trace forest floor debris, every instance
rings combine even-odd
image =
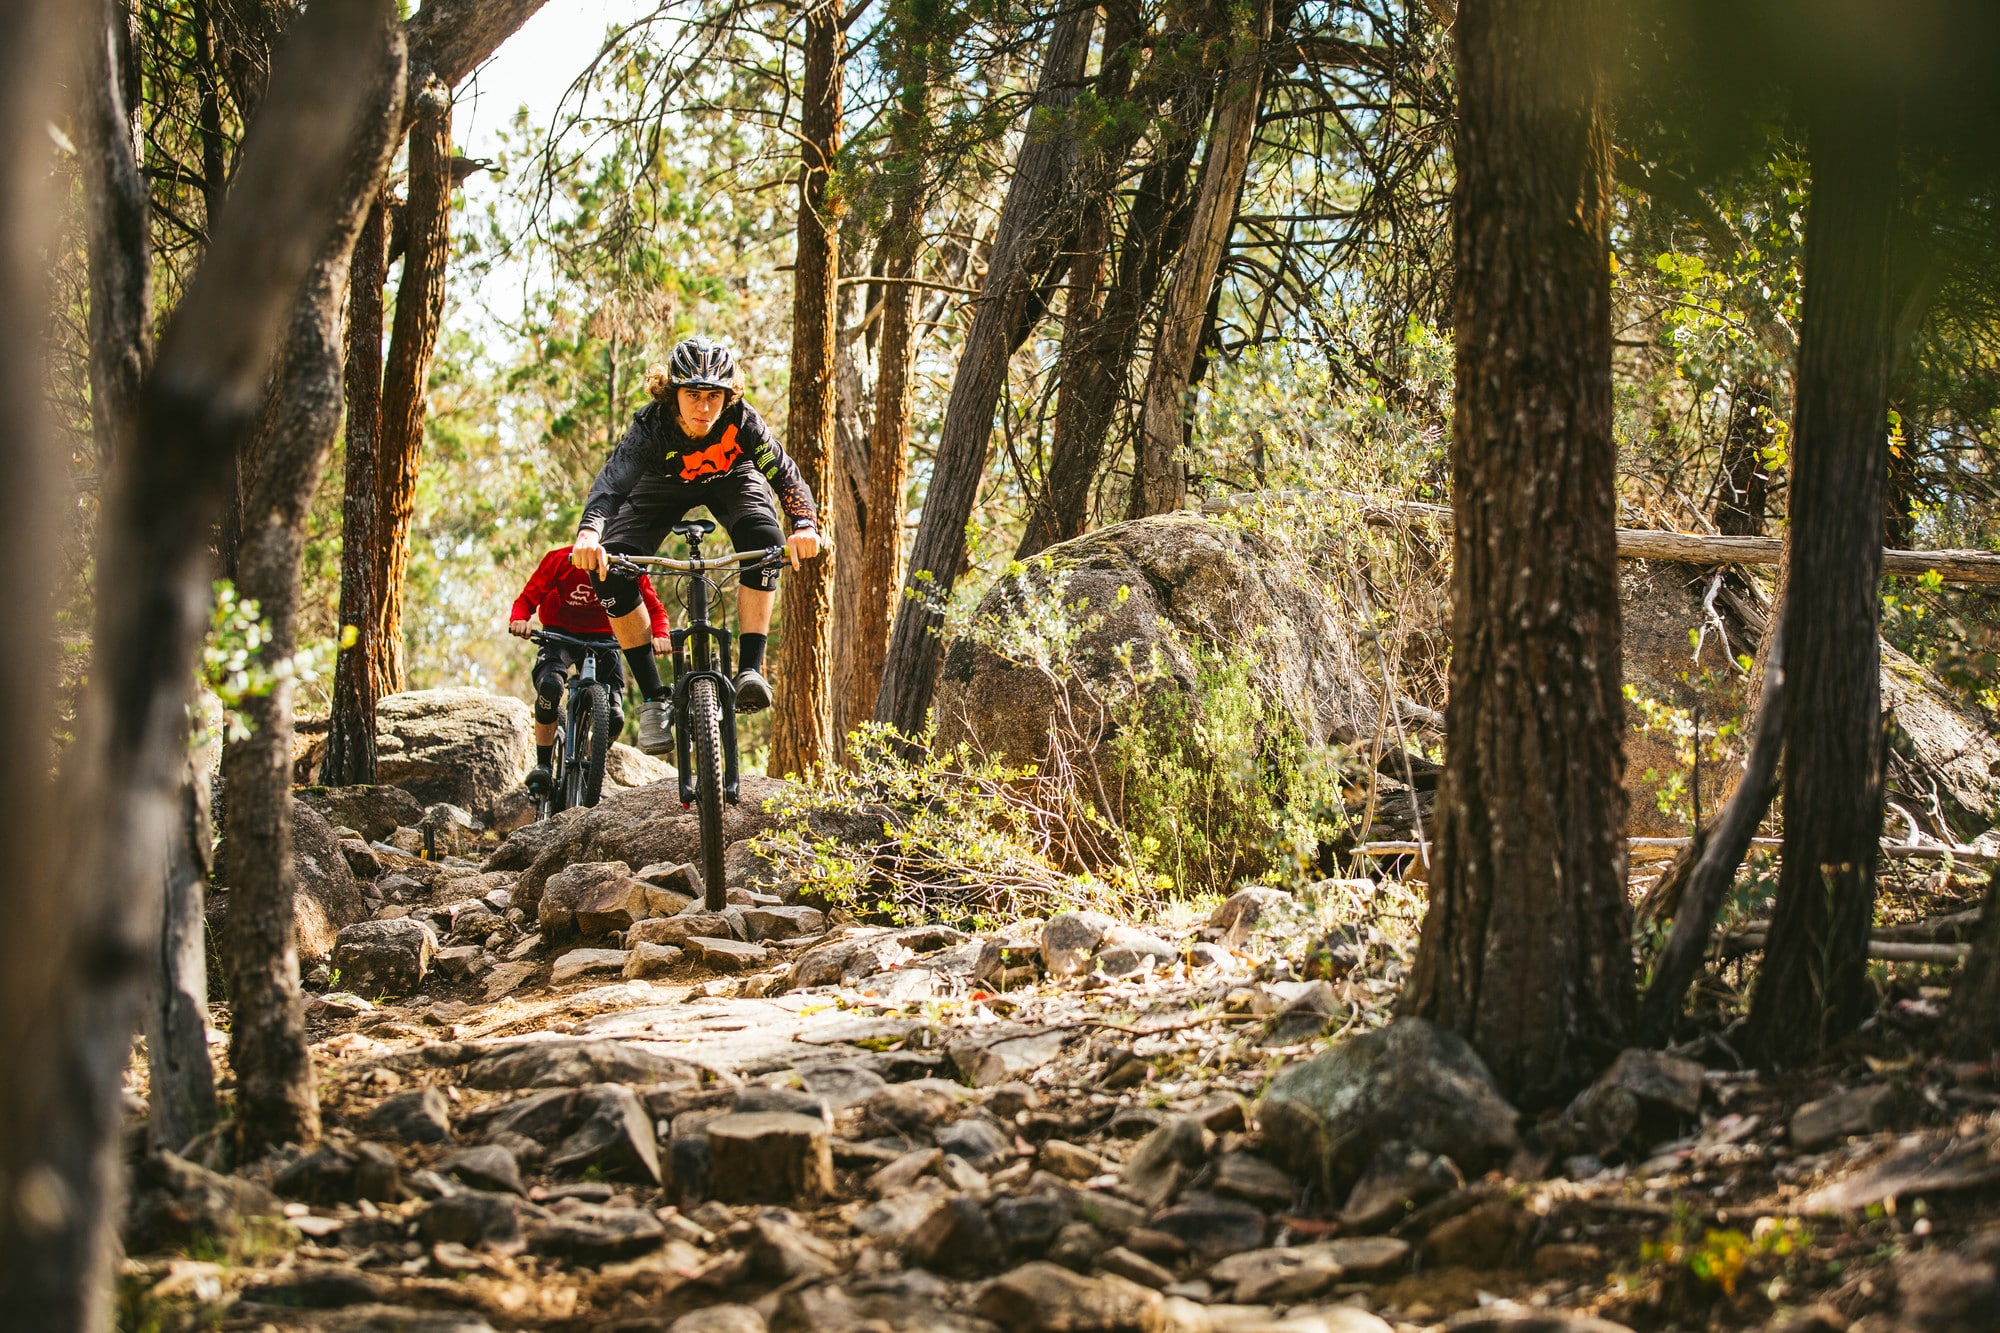
[[[1393,883],[1329,880],[1295,895],[1258,887],[1139,926],[1080,911],[975,934],[939,925],[896,929],[737,887],[724,913],[707,913],[681,866],[596,864],[575,881],[602,889],[557,929],[511,906],[509,873],[450,858],[421,865],[401,903],[370,892],[377,919],[352,938],[398,942],[401,997],[384,992],[374,953],[336,952],[308,1009],[327,1129],[323,1143],[228,1174],[223,1134],[171,1154],[145,1152],[139,1123],[121,1310],[125,1327],[250,1329],[1101,1330],[1356,1332],[1511,1326],[1652,1329],[1940,1329],[1993,1274],[2000,1247],[2000,1082],[1994,1069],[1926,1055],[1938,994],[1904,983],[1839,1066],[1781,1078],[1671,1054],[1629,1051],[1563,1113],[1520,1125],[1463,1042],[1392,1012],[1417,927],[1417,899]],[[407,856],[377,848],[386,879]]]

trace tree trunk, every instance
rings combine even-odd
[[[409,164],[404,256],[387,359],[383,392],[374,538],[368,553],[370,580],[368,596],[375,617],[365,639],[376,699],[408,687],[402,641],[402,605],[422,447],[428,374],[442,317],[448,256],[451,192],[451,105],[449,89],[434,81],[423,89],[409,136]]]
[[[139,167],[129,74],[130,52],[129,14],[124,0],[96,0],[96,18],[85,49],[77,117],[85,160],[83,174],[87,204],[87,251],[90,280],[89,330],[92,428],[100,473],[127,442],[134,427],[137,400],[151,356],[152,291],[148,193]]]
[[[0,659],[0,751],[13,759],[0,767],[0,839],[15,861],[0,880],[0,907],[8,926],[0,935],[0,1148],[0,1297],[19,1328],[48,1329],[106,1324],[109,1236],[73,1234],[98,1219],[72,1210],[66,1172],[83,1156],[85,1184],[96,1185],[91,1154],[101,1145],[74,1143],[63,1014],[52,1006],[71,989],[69,945],[86,923],[58,885],[65,820],[79,814],[47,781],[54,675],[50,653],[23,650]],[[59,443],[46,412],[50,298],[47,255],[56,238],[55,161],[45,126],[58,115],[56,76],[71,49],[88,50],[84,25],[72,42],[61,2],[33,1],[0,7],[0,550],[19,577],[10,629],[25,650],[54,642],[52,552],[60,536]]]
[[[223,759],[231,893],[222,944],[230,979],[231,1025],[230,1062],[238,1084],[235,1118],[239,1160],[250,1160],[285,1143],[309,1143],[318,1136],[319,1118],[299,985],[291,808],[293,719],[292,676],[284,669],[296,651],[299,579],[307,519],[339,425],[342,405],[342,306],[349,287],[349,261],[388,171],[402,114],[405,54],[399,32],[374,83],[374,112],[354,139],[341,211],[299,297],[271,397],[270,434],[245,514],[237,581],[238,592],[261,605],[261,663],[277,677],[269,693],[246,700],[243,710],[250,735],[227,746]]]
[[[875,384],[871,360],[879,325],[880,285],[859,281],[862,277],[879,276],[880,246],[875,247],[871,262],[877,267],[873,275],[859,271],[859,261],[866,243],[861,217],[851,211],[844,216],[839,252],[843,279],[837,293],[835,375],[837,401],[835,447],[826,500],[834,509],[833,526],[853,558],[835,561],[831,617],[832,639],[831,728],[836,760],[846,762],[848,736],[854,727],[872,716],[872,689],[868,709],[857,704],[857,629],[862,617],[862,563],[858,553],[865,549],[871,534],[867,496]]]
[[[0,1034],[0,1191],[0,1304],[17,1330],[106,1327],[115,1223],[121,1079],[158,949],[161,880],[186,761],[188,688],[209,607],[210,539],[228,484],[228,461],[255,424],[272,351],[337,208],[349,141],[361,119],[392,16],[383,2],[315,3],[300,17],[270,94],[248,131],[235,182],[204,259],[173,316],[141,398],[138,434],[111,475],[102,527],[90,687],[64,782],[66,824],[44,822],[12,846],[53,846],[66,856],[59,881],[16,868],[8,878],[25,899],[0,940],[0,983],[8,990]],[[25,256],[27,192],[44,167],[28,146],[44,142],[36,70],[62,63],[28,28],[36,10],[17,4],[0,19],[0,59],[22,65],[0,80],[0,152],[24,154],[0,175],[6,257],[0,311],[42,310],[17,266]],[[6,374],[38,386],[39,355],[29,346],[0,356]],[[40,753],[47,716],[37,710],[10,754]],[[8,514],[7,541],[30,539],[44,514]],[[0,804],[11,820],[39,812],[40,797],[25,794]],[[36,494],[18,475],[0,489],[9,510]],[[10,711],[42,702],[25,680],[0,706]],[[33,419],[11,402],[9,425]],[[19,767],[44,787],[38,764]]]
[[[941,651],[935,629],[965,557],[965,532],[984,469],[1014,333],[1035,281],[1043,275],[1064,231],[1059,218],[1070,153],[1068,132],[1056,131],[1079,89],[1094,24],[1094,10],[1080,6],[1066,11],[1055,21],[1024,144],[1002,210],[974,319],[961,352],[917,532],[909,555],[907,587],[915,594],[899,602],[876,704],[876,718],[913,737],[924,732]]]
[[[863,505],[866,521],[853,637],[852,708],[856,721],[873,718],[901,585],[916,338],[914,321],[916,290],[907,280],[917,275],[916,250],[921,241],[922,207],[915,198],[898,199],[880,242],[887,250],[877,361],[874,412],[869,448],[868,484]]]
[[[384,304],[387,240],[387,190],[378,191],[357,242],[349,279],[345,385],[346,405],[341,577],[339,617],[343,640],[338,652],[328,742],[320,780],[327,786],[371,784],[376,780],[375,717],[378,681],[366,648],[375,626],[369,551],[374,537],[382,413]],[[346,642],[347,627],[353,627],[353,643]]]
[[[1763,422],[1771,404],[1768,388],[1762,381],[1753,379],[1740,384],[1732,398],[1731,409],[1722,448],[1720,489],[1713,515],[1718,534],[1729,536],[1760,536],[1765,532],[1768,497],[1768,481],[1762,451],[1769,439]]]
[[[1783,745],[1784,673],[1781,625],[1769,638],[1752,744],[1741,779],[1710,829],[1698,829],[1688,851],[1695,857],[1685,890],[1675,907],[1673,929],[1657,960],[1640,1011],[1639,1036],[1648,1045],[1665,1045],[1705,953],[1720,909],[1776,791],[1778,768]]]
[[[1965,1059],[1987,1062],[2000,1058],[2000,875],[1991,875],[1976,939],[1950,995],[1948,1040],[1951,1051]]]
[[[1261,95],[1264,44],[1272,31],[1272,0],[1261,0],[1248,30],[1232,33],[1235,48],[1217,104],[1192,224],[1163,309],[1141,409],[1130,509],[1133,518],[1179,509],[1187,490],[1183,450],[1191,376],[1247,169]]]
[[[1084,533],[1112,422],[1123,400],[1144,311],[1154,298],[1164,272],[1184,242],[1193,209],[1189,180],[1202,122],[1208,118],[1214,82],[1187,78],[1167,96],[1160,156],[1141,173],[1119,246],[1115,281],[1094,315],[1063,333],[1057,409],[1044,485],[1031,510],[1016,557],[1025,561],[1055,543]],[[1114,49],[1137,36],[1137,16],[1122,19],[1117,33],[1112,26],[1124,7],[1107,8],[1107,48]],[[1080,245],[1080,262],[1087,264],[1088,249]],[[1123,95],[1122,83],[1109,91],[1111,96]]]
[[[185,762],[178,801],[179,819],[169,834],[163,889],[159,957],[143,1025],[149,1064],[148,1142],[156,1150],[178,1153],[213,1124],[218,1111],[213,1067],[208,1048],[207,930],[204,912],[205,889],[211,869],[211,834],[208,778],[191,754]]]
[[[930,116],[929,73],[916,53],[922,35],[897,29],[893,37],[899,86],[889,131],[891,157],[883,168],[893,176],[889,214],[878,241],[883,279],[880,322],[877,335],[875,397],[868,450],[869,468],[863,502],[864,530],[856,560],[859,570],[855,620],[847,631],[852,647],[847,693],[854,722],[873,718],[900,588],[914,381],[916,286],[928,177],[922,135]]]
[[[801,161],[798,174],[798,214],[788,424],[789,450],[808,486],[823,499],[822,521],[831,524],[837,507],[827,488],[833,476],[837,400],[835,372],[839,202],[833,191],[832,174],[840,144],[844,61],[844,0],[819,0],[806,14],[804,77],[801,104]],[[775,774],[808,774],[834,755],[831,694],[833,562],[839,555],[831,550],[782,578],[781,632],[774,663],[776,682],[770,770]],[[827,531],[829,542],[844,540],[844,533]]]
[[[1805,281],[1792,455],[1789,549],[1792,569],[1782,610],[1788,667],[1784,775],[1784,845],[1769,943],[1753,994],[1749,1035],[1759,1057],[1781,1066],[1809,1060],[1860,1022],[1870,1008],[1865,953],[1872,919],[1883,804],[1878,635],[1883,480],[1886,466],[1889,350],[1888,261],[1896,191],[1896,132],[1879,107],[1859,101],[1823,112],[1812,126],[1812,175],[1803,270]]]
[[[129,448],[136,432],[139,399],[152,355],[152,302],[149,200],[138,162],[138,138],[130,110],[136,85],[128,6],[121,0],[102,0],[93,31],[86,32],[78,122],[85,151],[89,265],[92,423],[100,473]],[[149,1141],[157,1148],[176,1151],[213,1124],[218,1106],[207,1042],[207,953],[203,901],[209,858],[208,782],[189,757],[181,774],[178,821],[169,833],[163,870],[161,936],[144,1022],[150,1077]]]
[[[1452,447],[1454,548],[1451,690],[1431,899],[1403,1008],[1466,1035],[1519,1106],[1542,1106],[1568,1095],[1621,1045],[1633,1016],[1634,992],[1624,880],[1622,721],[1607,222],[1610,160],[1599,74],[1589,43],[1590,7],[1581,0],[1461,0],[1456,20],[1460,84],[1454,203],[1456,382]]]

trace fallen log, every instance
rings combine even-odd
[[[1973,946],[1968,943],[1911,943],[1871,939],[1864,955],[1871,960],[1956,966],[1964,961]],[[1768,936],[1762,933],[1730,932],[1723,940],[1722,958],[1734,958],[1764,950]]]
[[[1884,842],[1879,852],[1884,858],[1949,859],[1958,862],[1981,865],[2000,863],[2000,856],[1971,846],[1954,844]],[[1374,857],[1413,854],[1425,849],[1418,842],[1387,840],[1358,844],[1353,850],[1358,854]],[[1683,848],[1691,842],[1689,837],[1635,837],[1628,838],[1628,846],[1635,850],[1665,850]],[[1777,851],[1783,846],[1780,838],[1758,837],[1751,841],[1751,849]]]
[[[1776,537],[1728,536],[1647,529],[1617,529],[1617,555],[1624,559],[1643,559],[1702,565],[1775,565],[1780,559],[1782,540]],[[1884,548],[1882,570],[1885,575],[1920,577],[1935,571],[1945,583],[2000,586],[2000,554],[1974,550],[1915,551]],[[1339,498],[1361,506],[1363,521],[1379,525],[1392,524],[1401,514],[1430,516],[1448,528],[1452,522],[1450,506],[1341,492]],[[1274,499],[1307,499],[1323,493],[1300,490],[1243,492],[1204,501],[1200,511],[1205,514],[1225,513]]]

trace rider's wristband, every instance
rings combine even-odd
[[[815,521],[807,519],[795,519],[791,528],[794,535],[803,532],[809,531],[817,533],[817,525]]]

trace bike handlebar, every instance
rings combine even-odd
[[[619,647],[614,636],[607,635],[600,639],[589,639],[553,630],[543,628],[530,631],[527,637],[530,641],[538,643],[558,643],[592,650]]]
[[[656,556],[614,555],[609,558],[610,567],[622,573],[641,574],[659,570],[681,573],[696,573],[727,566],[741,567],[750,564],[760,564],[785,557],[786,547],[778,546],[722,556],[685,561]]]

